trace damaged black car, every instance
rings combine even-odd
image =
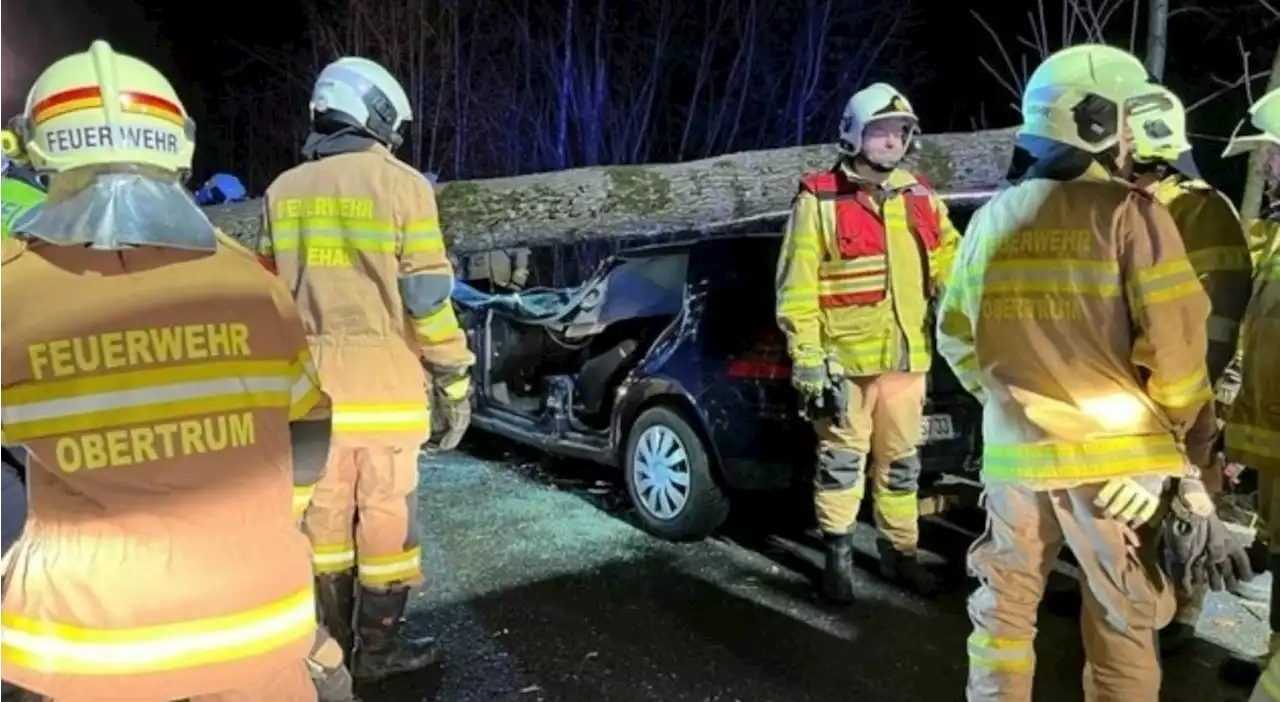
[[[784,339],[774,319],[774,284],[781,234],[737,233],[630,249],[605,260],[586,283],[569,289],[539,289],[504,295],[485,294],[459,281],[453,297],[476,357],[474,427],[547,452],[620,468],[642,525],[651,533],[669,540],[697,540],[710,534],[726,520],[734,492],[785,488],[811,479],[815,437],[799,414]],[[938,358],[930,375],[922,449],[926,483],[944,474],[976,478],[981,454],[981,409]],[[962,229],[969,215],[986,196],[948,196],[955,225]]]

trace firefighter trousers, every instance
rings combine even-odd
[[[1086,702],[1158,702],[1161,676],[1155,633],[1170,621],[1174,607],[1173,593],[1158,564],[1154,529],[1149,525],[1136,531],[1102,515],[1094,505],[1101,483],[1060,490],[1036,491],[1010,484],[992,484],[985,487],[982,500],[987,516],[985,531],[970,548],[967,565],[980,584],[969,600],[968,611],[974,629],[968,640],[969,674],[966,695],[968,702],[1028,702],[1032,701],[1037,613],[1053,563],[1065,545],[1075,554],[1084,579],[1081,631],[1087,657],[1083,679]]]
[[[312,544],[316,574],[339,573],[354,570],[361,585],[376,589],[419,584],[422,580],[421,555],[417,533],[417,501],[419,444],[398,447],[362,447],[339,445],[331,449],[324,476],[317,484],[303,520],[304,529]]]
[[[184,702],[317,702],[318,694],[305,663],[299,663],[243,688],[190,697]],[[85,697],[68,698],[64,697],[53,698],[29,696],[21,699],[37,699],[50,702],[103,702],[101,698]],[[153,700],[131,700],[131,702],[172,702],[166,698]]]
[[[869,462],[875,516],[878,529],[896,550],[910,554],[915,553],[918,541],[918,487],[921,465],[917,447],[921,439],[926,380],[923,373],[892,372],[874,376],[850,378],[846,408],[847,426],[840,426],[832,419],[818,419],[813,424],[819,441],[815,481],[815,510],[821,531],[831,534],[843,534],[853,530],[868,478],[865,471]]]

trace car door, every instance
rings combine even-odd
[[[703,410],[729,480],[743,487],[782,487],[796,479],[796,467],[812,463],[814,436],[807,424],[799,418],[795,393],[790,384],[790,364],[783,335],[776,324],[774,284],[780,237],[738,237],[697,248],[691,263],[691,276],[697,278],[702,291],[702,315],[699,345],[702,358],[702,388],[697,401]]]

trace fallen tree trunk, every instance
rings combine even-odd
[[[801,173],[830,167],[838,157],[834,144],[744,152],[684,163],[595,167],[513,177],[444,183],[436,191],[445,235],[451,252],[470,253],[504,248],[531,247],[606,238],[630,238],[710,231],[725,225],[761,217],[780,216],[788,209]],[[969,191],[996,188],[1002,180],[1013,148],[1014,129],[921,136],[919,149],[907,165],[926,174],[940,191]],[[252,247],[261,233],[261,203],[257,200],[205,208],[215,225]]]

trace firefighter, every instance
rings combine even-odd
[[[985,530],[969,551],[969,567],[981,584],[967,606],[974,629],[968,640],[968,701],[1030,701],[1032,693],[1036,615],[1051,565],[1065,545],[1077,556],[1084,579],[1085,700],[1157,701],[1161,676],[1154,634],[1173,617],[1173,598],[1158,567],[1152,531],[1144,525],[1160,507],[1167,478],[1182,476],[1173,502],[1186,533],[1172,548],[1171,570],[1189,588],[1233,575],[1223,554],[1202,546],[1225,532],[1179,444],[1211,396],[1205,361],[1209,301],[1189,263],[1176,226],[1165,208],[1116,178],[1129,146],[1122,138],[1125,100],[1150,92],[1141,60],[1105,45],[1079,45],[1050,55],[1030,76],[1022,100],[1023,123],[1009,176],[1012,183],[972,216],[939,311],[938,348],[959,379],[983,404]]]
[[[1236,352],[1239,329],[1252,288],[1252,268],[1247,241],[1236,210],[1227,197],[1199,177],[1186,133],[1186,112],[1180,99],[1166,87],[1155,87],[1156,92],[1131,102],[1127,122],[1133,136],[1132,180],[1168,209],[1178,227],[1188,258],[1212,304],[1207,332],[1208,352],[1206,360],[1210,384],[1216,386]],[[1223,487],[1222,465],[1215,450],[1219,433],[1218,415],[1214,402],[1207,403],[1186,437],[1187,457],[1200,469],[1210,494],[1217,494]],[[1161,648],[1169,654],[1193,638],[1206,591],[1190,593],[1175,590],[1178,607],[1174,622],[1160,633]]]
[[[1280,159],[1276,155],[1274,130],[1269,132],[1280,109],[1280,95],[1276,90],[1272,90],[1257,101],[1249,110],[1249,117],[1241,121],[1224,152],[1224,157],[1234,156],[1261,148],[1267,149],[1268,158],[1264,162],[1268,201],[1262,217],[1248,225],[1248,235],[1251,254],[1255,261],[1256,274],[1260,275],[1267,258],[1280,244],[1277,240],[1280,230],[1275,223],[1280,216]]]
[[[1276,89],[1259,99],[1249,110],[1249,117],[1236,132],[1224,153],[1224,158],[1260,148],[1264,150],[1272,201],[1268,212],[1252,226],[1252,240],[1266,242],[1268,249],[1260,250],[1253,296],[1244,321],[1241,340],[1242,380],[1240,391],[1228,412],[1225,433],[1227,459],[1257,469],[1259,478],[1258,512],[1269,533],[1261,537],[1269,545],[1268,566],[1272,574],[1270,655],[1280,655],[1280,553],[1280,406],[1276,400],[1280,393],[1280,366],[1276,359],[1276,350],[1280,345],[1280,207],[1276,207],[1280,199],[1280,89]],[[1275,674],[1280,663],[1273,663],[1264,682],[1270,681],[1280,691],[1280,675]],[[1256,130],[1257,134],[1246,134],[1245,130]],[[1238,676],[1229,670],[1230,678]],[[1279,699],[1280,692],[1272,692]]]
[[[430,182],[391,153],[402,143],[401,129],[413,118],[405,90],[385,68],[367,59],[346,57],[325,66],[315,83],[311,103],[312,131],[302,149],[307,162],[279,176],[266,192],[267,230],[259,252],[293,288],[320,375],[333,402],[334,446],[324,479],[318,484],[303,522],[312,543],[323,623],[354,657],[352,671],[357,679],[372,680],[430,665],[439,657],[432,639],[408,639],[400,626],[411,588],[423,580],[416,519],[419,452],[431,432],[427,394],[432,387],[449,425],[439,443],[445,450],[456,445],[469,420],[471,354],[450,302],[453,272],[446,255]]]
[[[49,699],[307,702],[318,699],[305,661],[317,637],[309,545],[290,516],[291,489],[317,480],[329,439],[329,420],[301,421],[323,400],[296,306],[284,285],[261,271],[251,253],[227,244],[181,186],[191,167],[194,125],[168,80],[151,66],[95,40],[86,52],[65,57],[40,74],[26,101],[21,134],[34,166],[51,177],[48,202],[19,219],[2,255],[3,441],[25,446],[31,502],[26,530],[5,557],[2,635],[4,680]],[[33,291],[46,291],[38,305],[25,304]]]
[[[819,591],[829,600],[846,603],[853,599],[852,532],[870,472],[882,575],[924,595],[936,591],[937,581],[917,561],[919,458],[926,380],[932,357],[929,302],[946,281],[959,238],[943,202],[922,178],[899,167],[918,132],[918,119],[907,99],[891,86],[878,82],[852,95],[844,111],[839,138],[842,157],[831,169],[802,176],[778,264],[777,319],[787,338],[795,386],[819,439],[815,480],[815,507],[827,554]]]
[[[3,163],[0,169],[3,187],[0,191],[0,238],[7,237],[14,221],[21,215],[45,199],[45,189],[37,174],[31,170],[25,150],[17,133],[10,129],[4,129],[0,136],[3,147]]]

